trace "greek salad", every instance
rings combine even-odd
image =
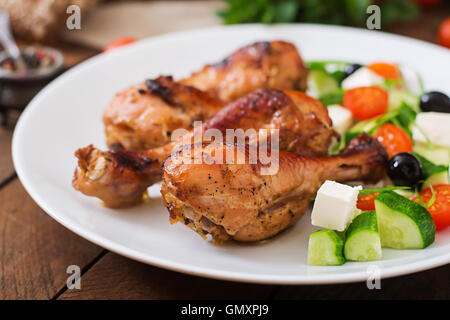
[[[450,152],[450,98],[442,92],[425,92],[421,77],[413,70],[393,63],[377,62],[366,65],[332,61],[313,61],[308,63],[310,74],[308,80],[308,94],[317,98],[327,107],[335,130],[342,136],[329,150],[330,154],[336,154],[347,145],[352,138],[363,132],[373,135],[385,148],[390,158],[386,167],[386,180],[383,185],[376,188],[365,189],[361,186],[350,186],[327,180],[317,192],[311,216],[311,223],[320,229],[309,236],[308,265],[330,266],[342,265],[347,261],[370,261],[382,259],[382,248],[405,249],[424,249],[434,242],[436,232],[450,226],[450,195],[449,174]]]

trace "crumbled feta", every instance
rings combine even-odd
[[[372,86],[377,85],[383,83],[384,79],[366,67],[362,67],[353,73],[342,81],[342,88],[346,90],[352,89],[354,88],[368,86]]]
[[[416,118],[416,126],[418,127],[413,127],[413,139],[417,142],[427,143],[426,137],[434,144],[439,146],[450,147],[450,113],[428,112],[424,112],[418,114]]]
[[[342,134],[350,128],[353,122],[353,119],[352,114],[349,110],[342,106],[338,105],[331,105],[327,107],[329,116],[331,118],[333,126],[333,127],[337,133]]]
[[[360,186],[354,187],[327,180],[319,189],[317,193],[311,217],[312,223],[315,226],[338,231],[344,231],[355,216],[357,212],[356,206],[358,194],[362,187]]]
[[[414,94],[418,95],[422,94],[422,84],[419,76],[418,73],[409,68],[403,67],[404,66],[400,67],[400,71],[405,84],[406,89],[410,92]]]

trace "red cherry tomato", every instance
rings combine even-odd
[[[386,113],[388,106],[388,93],[383,89],[378,87],[372,86],[367,87],[362,87],[356,88],[349,90],[344,93],[343,100],[344,106],[352,112],[353,116],[360,120],[369,119],[382,114]]]
[[[121,37],[114,40],[104,47],[103,52],[107,52],[129,44],[133,43],[137,41],[137,39],[132,37]]]
[[[382,62],[379,62],[368,65],[367,67],[374,72],[383,77],[387,79],[399,79],[401,78],[401,74],[399,70],[395,65],[387,63]]]
[[[432,186],[433,187],[436,199],[432,206],[426,208],[430,213],[434,221],[436,226],[436,230],[442,230],[450,225],[450,185],[446,184]],[[420,192],[420,196],[422,200],[425,204],[429,202],[432,196],[432,192],[430,188],[426,188]],[[421,203],[415,196],[412,200]]]
[[[412,152],[413,146],[410,136],[402,129],[390,123],[386,123],[379,128],[375,135],[377,139],[385,148],[388,153],[389,157],[392,157],[399,153],[406,152]]]
[[[370,211],[375,210],[375,204],[374,202],[375,198],[380,194],[378,193],[373,193],[375,194],[370,194],[366,195],[358,196],[357,204],[357,208],[364,211]]]
[[[445,47],[450,48],[450,17],[449,17],[442,22],[438,30],[438,37],[437,35],[438,40],[438,44]]]

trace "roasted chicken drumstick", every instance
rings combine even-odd
[[[241,48],[219,63],[205,66],[201,71],[194,73],[190,77],[177,82],[170,77],[159,77],[129,88],[117,94],[104,111],[103,120],[109,148],[113,150],[123,149],[138,150],[144,150],[164,145],[170,141],[172,131],[177,128],[191,129],[193,120],[207,120],[229,101],[235,100],[256,89],[268,87],[285,90],[295,90],[304,91],[306,88],[307,70],[295,46],[291,43],[280,41],[260,42]]]
[[[223,101],[231,101],[241,97],[255,89],[268,87],[283,90],[288,90],[305,91],[308,71],[297,49],[292,43],[281,41],[272,41],[270,42],[257,42],[239,49],[220,62],[215,64],[205,66],[201,71],[194,73],[188,78],[181,80],[182,83],[190,85],[213,94]]]
[[[225,137],[226,129],[241,129],[245,131],[249,129],[279,129],[279,149],[307,156],[323,156],[327,154],[332,138],[335,134],[326,108],[317,100],[299,92],[270,89],[259,89],[226,106],[196,130],[200,130],[200,136],[209,129],[218,129]],[[161,179],[163,163],[169,155],[184,144],[194,142],[194,137],[198,136],[197,131],[191,131],[177,140],[162,147],[144,151],[121,150],[115,151],[101,151],[91,146],[79,150],[74,154],[79,158],[73,181],[74,188],[90,196],[99,197],[108,207],[120,207],[132,205],[141,201],[143,194],[150,185]],[[258,143],[256,137],[251,135],[251,130],[247,140]]]
[[[161,146],[171,141],[171,133],[178,128],[190,128],[194,120],[207,120],[223,107],[223,103],[212,95],[190,86],[179,83],[169,76],[162,76],[155,79],[146,81],[140,85],[131,87],[117,94],[106,109],[103,115],[103,120],[108,147],[113,150],[127,149],[134,150],[144,150]]]
[[[262,240],[273,236],[296,222],[303,214],[307,208],[311,199],[325,180],[345,181],[365,179],[376,180],[382,176],[387,155],[383,147],[373,137],[363,134],[352,140],[348,147],[337,156],[317,158],[309,158],[282,151],[279,154],[279,171],[274,175],[260,175],[261,164],[191,164],[192,157],[197,153],[191,145],[184,148],[192,148],[189,155],[181,150],[166,160],[164,167],[163,182],[161,192],[172,222],[181,222],[203,236],[210,234],[214,240],[219,242],[232,239],[245,242]],[[234,145],[218,144],[210,145],[197,151],[203,153],[204,158],[214,154],[232,152],[237,158],[238,152],[246,152],[245,156],[248,160],[248,148],[241,151]]]

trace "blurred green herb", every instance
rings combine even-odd
[[[332,24],[359,26],[364,26],[368,15],[366,12],[368,6],[374,3],[380,6],[383,26],[399,21],[409,21],[413,20],[418,16],[419,10],[416,4],[411,0],[386,0],[382,1],[360,0],[248,0],[224,0],[227,4],[227,8],[217,13],[223,20],[225,24],[250,23],[278,23],[301,22]]]
[[[351,140],[362,132],[365,132],[369,134],[373,134],[384,124],[390,122],[400,127],[406,132],[411,135],[411,131],[410,129],[414,122],[417,114],[410,106],[403,102],[401,106],[384,114],[371,119],[359,122],[348,131],[343,134],[338,144],[334,145],[330,150],[329,154],[331,155],[336,154],[346,146]]]
[[[326,106],[328,106],[341,103],[343,99],[344,90],[342,89],[338,89],[338,90],[326,94],[320,97],[319,100]]]

